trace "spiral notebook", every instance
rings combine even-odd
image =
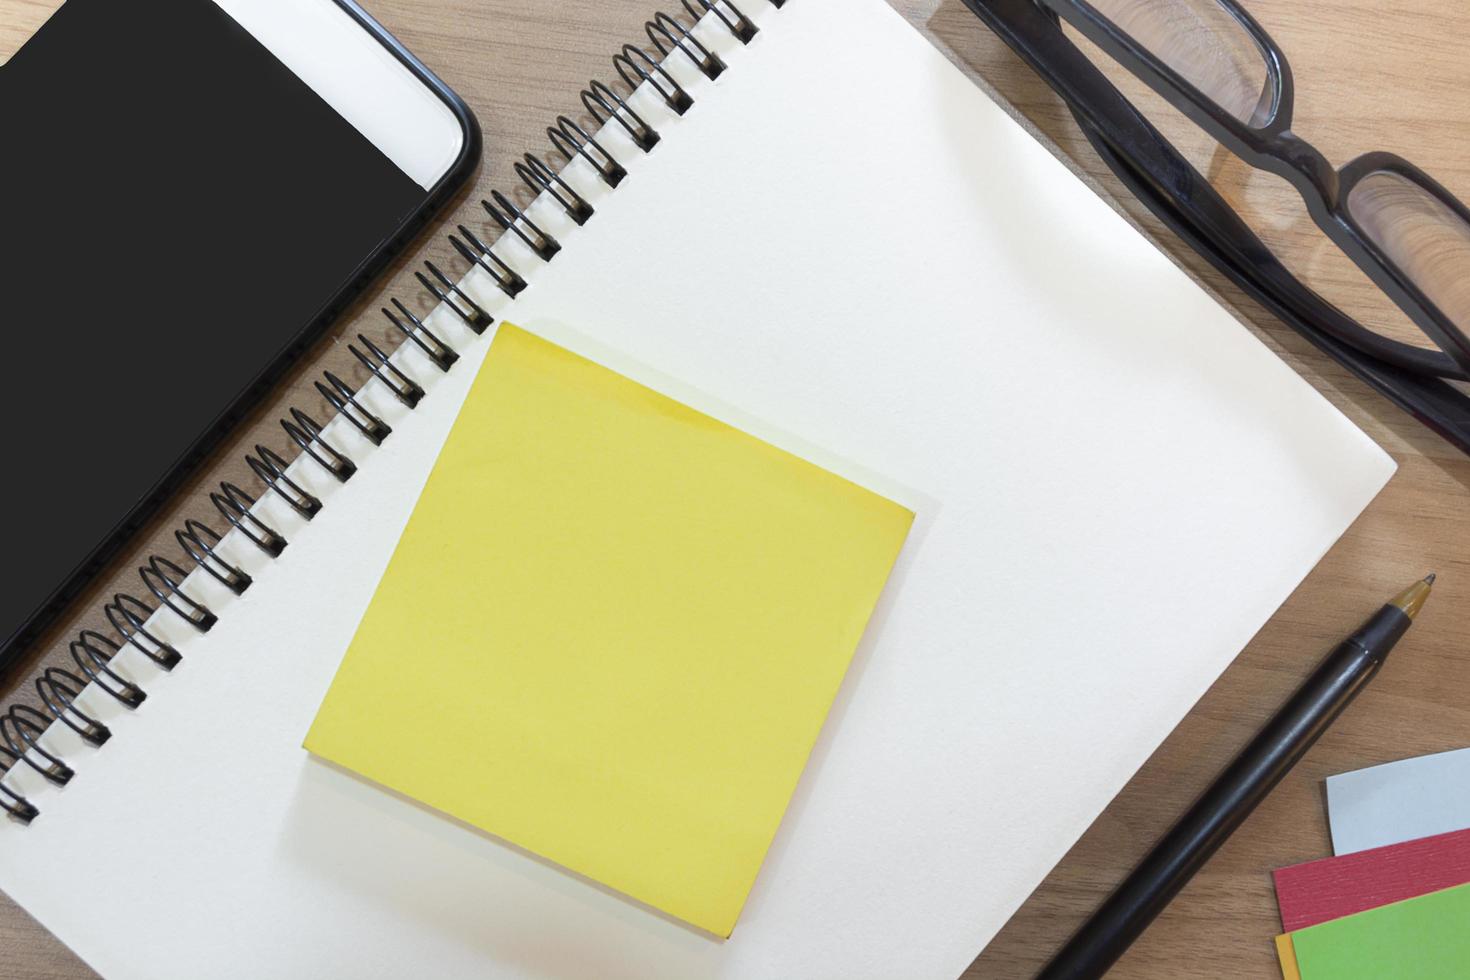
[[[254,459],[266,488],[221,487],[217,529],[184,528],[196,558],[159,556],[138,595],[110,604],[117,635],[78,637],[75,670],[42,681],[61,723],[19,711],[4,729],[25,760],[11,760],[3,803],[33,820],[0,826],[0,887],[107,977],[955,977],[967,965],[1389,478],[1392,461],[997,107],[881,0],[721,0],[686,35],[684,14],[653,20],[647,57],[625,48],[611,83],[589,86],[577,115],[551,121],[555,153],[517,171],[539,197],[522,212],[512,194],[491,195],[488,220],[453,231],[467,274],[426,266],[422,284],[443,300],[431,313],[391,306],[415,341],[389,358],[357,345],[374,378],[322,380],[339,417],[287,419],[303,455],[287,467],[274,452]],[[502,318],[914,509],[914,527],[730,939],[719,941],[311,757],[300,747]]]

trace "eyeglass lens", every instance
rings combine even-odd
[[[1452,209],[1414,181],[1395,172],[1379,170],[1369,174],[1357,182],[1348,194],[1347,208],[1363,231],[1424,293],[1461,330],[1470,330],[1470,274],[1470,226]]]
[[[1258,126],[1268,122],[1276,102],[1275,87],[1263,52],[1245,27],[1214,0],[1087,0],[1092,7],[1236,119],[1248,125]]]

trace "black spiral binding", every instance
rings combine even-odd
[[[12,819],[23,824],[28,824],[39,815],[38,809],[21,795],[0,783],[0,808]],[[0,747],[0,777],[9,772],[11,768],[20,761],[20,757],[6,747]]]
[[[202,634],[215,626],[219,616],[182,589],[188,571],[174,560],[154,555],[138,570],[139,580],[157,605],[120,592],[102,609],[118,640],[86,628],[68,648],[77,671],[49,666],[34,682],[42,707],[14,703],[0,718],[0,777],[22,762],[56,785],[66,785],[75,775],[68,763],[42,747],[38,741],[52,723],[63,723],[94,749],[103,747],[113,735],[108,726],[75,706],[83,688],[93,684],[129,710],[137,710],[147,699],[146,691],[111,668],[113,658],[130,644],[163,670],[171,670],[183,659],[179,651],[146,628],[151,615],[165,607]],[[707,78],[715,81],[727,69],[724,61],[697,38],[692,26],[708,14],[742,44],[751,43],[759,29],[731,0],[681,0],[684,18],[660,12],[644,26],[654,52],[626,44],[612,61],[628,94],[646,82],[673,113],[682,116],[693,108],[696,100],[665,66],[666,58],[685,57]],[[579,158],[590,164],[605,186],[616,189],[628,175],[627,169],[579,121],[561,115],[546,132],[553,149],[569,165]],[[272,560],[286,551],[288,539],[251,511],[258,497],[226,480],[209,498],[222,520]],[[191,518],[174,535],[187,560],[238,596],[251,587],[253,577],[216,553],[224,533]],[[594,79],[580,96],[597,129],[614,121],[644,154],[654,151],[662,136],[613,87]],[[338,482],[347,483],[359,465],[325,437],[325,426],[297,407],[279,425],[297,449]],[[526,154],[513,171],[533,195],[553,200],[578,227],[595,218],[595,209],[558,171],[537,155]],[[271,448],[258,444],[245,461],[262,485],[307,521],[318,515],[325,504],[288,474],[288,461]],[[543,262],[552,262],[562,245],[505,194],[494,190],[481,206],[500,233],[517,237]],[[360,332],[349,350],[367,373],[364,385],[378,381],[403,405],[413,410],[427,393],[377,344]],[[329,370],[314,385],[330,406],[376,447],[390,436],[393,429],[358,400],[359,390]],[[395,298],[381,311],[391,326],[444,373],[452,369],[460,355],[404,303]],[[527,281],[463,223],[447,241],[471,268],[480,268],[512,300],[528,287]],[[450,310],[476,335],[495,322],[454,280],[429,260],[415,278],[436,303]],[[0,782],[0,811],[26,825],[39,816],[38,807]],[[775,9],[783,8],[788,0],[767,0]]]

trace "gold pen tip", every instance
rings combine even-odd
[[[1412,621],[1422,609],[1430,593],[1437,576],[1432,572],[1421,581],[1414,584],[1392,600],[1390,604],[1402,610]]]

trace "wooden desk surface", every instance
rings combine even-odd
[[[1392,592],[1433,568],[1442,576],[1432,603],[1391,665],[1120,963],[1112,976],[1130,978],[1268,977],[1277,974],[1270,940],[1279,926],[1268,871],[1281,865],[1330,854],[1321,787],[1325,775],[1470,742],[1470,463],[1280,325],[1197,259],[1132,201],[1090,150],[1056,98],[955,0],[890,0],[902,13],[1201,281],[1275,350],[1392,453],[1402,468],[1394,480],[1053,872],[967,973],[967,977],[1028,977],[1290,691],[1322,652]],[[1251,10],[1289,53],[1298,86],[1297,130],[1339,164],[1369,149],[1392,149],[1414,160],[1462,196],[1470,199],[1470,64],[1458,39],[1470,34],[1470,8],[1458,0],[1414,0],[1389,6],[1352,0],[1247,0]],[[546,152],[545,126],[559,113],[572,111],[588,78],[611,78],[609,58],[625,42],[640,40],[654,0],[419,0],[368,0],[369,9],[466,98],[481,118],[487,146],[478,188],[458,203],[468,210],[489,187],[510,187],[512,162],[526,151]],[[1315,231],[1299,201],[1280,180],[1252,172],[1128,79],[1124,87],[1247,215],[1289,264],[1327,295],[1364,319],[1410,335],[1413,328]],[[150,552],[173,555],[172,529],[186,516],[213,519],[205,491],[224,477],[253,486],[240,457],[257,440],[285,449],[276,420],[285,405],[317,405],[310,381],[324,365],[352,377],[343,337],[380,327],[360,310],[348,318],[150,531],[45,643],[40,658],[55,658],[78,628],[100,625],[100,597],[134,585],[131,570]],[[0,974],[16,978],[87,978],[92,972],[22,912],[0,898]],[[0,0],[0,36],[35,18],[35,7],[55,0]],[[459,268],[440,235],[427,236],[414,253]],[[388,290],[424,301],[404,262],[394,270]],[[5,679],[5,688],[18,689],[26,674]]]

